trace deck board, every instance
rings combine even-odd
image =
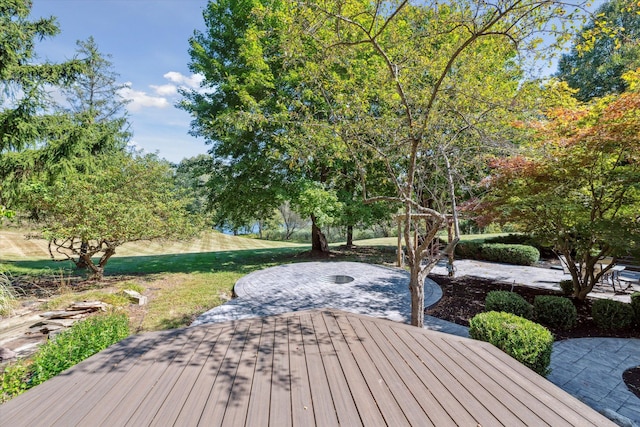
[[[222,425],[227,406],[234,393],[233,387],[235,382],[243,351],[251,333],[251,328],[255,328],[257,321],[253,320],[242,324],[243,327],[233,336],[224,358],[221,362],[221,367],[217,374],[213,384],[212,392],[206,402],[201,415],[201,420],[212,420],[212,425]]]
[[[383,376],[380,372],[376,363],[380,356],[377,352],[373,351],[372,340],[368,333],[361,324],[359,318],[349,318],[349,323],[345,322],[343,333],[350,343],[358,364],[368,386],[369,390],[376,401],[384,418],[387,425],[396,426],[409,425],[408,421],[389,387],[388,382],[384,381]]]
[[[480,370],[473,370],[472,375],[468,372],[473,365],[469,363],[465,360],[460,363],[461,359],[457,354],[455,348],[448,348],[452,353],[447,353],[441,348],[442,340],[438,337],[433,336],[431,337],[421,336],[417,337],[424,348],[429,352],[433,359],[438,361],[443,368],[460,383],[469,394],[475,397],[478,401],[487,411],[493,414],[498,411],[501,415],[501,422],[509,426],[525,426],[526,422],[514,414],[512,409],[506,402],[499,399],[496,395],[499,388],[495,387],[495,382],[489,377],[485,376]],[[532,420],[534,425],[538,424],[539,420]],[[530,414],[529,409],[526,414]]]
[[[410,425],[414,426],[418,425],[423,426],[433,425],[426,413],[418,402],[421,396],[417,397],[410,388],[415,381],[410,381],[408,386],[399,373],[409,371],[411,363],[418,363],[419,361],[412,359],[397,358],[392,346],[387,337],[382,334],[373,322],[360,320],[360,324],[372,339],[370,340],[370,344],[365,346],[372,355],[376,355],[375,362],[384,380],[388,385],[396,401],[403,404],[399,408]]]
[[[204,368],[215,347],[224,343],[222,336],[224,332],[229,332],[231,328],[198,328],[203,336],[194,352],[193,356],[183,368],[170,390],[164,390],[157,389],[148,396],[154,402],[154,406],[147,405],[137,408],[127,423],[133,425],[148,425],[153,423],[154,419],[161,424],[172,425],[190,396],[197,379],[201,375]]]
[[[291,404],[292,415],[291,416],[293,426],[307,426],[314,425],[315,421],[314,415],[315,411],[312,398],[304,348],[302,327],[299,317],[292,317],[287,319],[288,323],[289,337],[288,347],[290,352],[289,356],[290,370]]]
[[[459,408],[450,403],[455,402],[455,397],[448,394],[447,390],[437,382],[436,378],[399,338],[393,331],[383,325],[377,325],[380,332],[388,340],[390,345],[383,348],[388,358],[401,358],[406,364],[406,369],[397,370],[400,378],[407,384],[411,386],[412,392],[429,418],[429,422],[436,426],[446,426],[455,422],[459,425],[470,425],[475,421],[464,411],[460,414]],[[454,417],[446,411],[447,406],[452,411],[456,410]],[[431,376],[432,381],[428,381],[429,387],[425,386],[425,381]]]
[[[268,417],[266,412],[264,418],[272,425],[276,425],[284,427],[288,427],[292,425],[291,409],[291,386],[290,363],[289,356],[290,352],[289,345],[289,330],[288,319],[278,319],[274,333],[274,339],[272,351],[273,357],[270,394]],[[249,422],[248,425],[254,425]]]
[[[330,389],[320,351],[316,334],[310,314],[305,314],[300,317],[300,322],[309,382],[314,409],[314,420],[316,425],[338,426],[339,424],[331,395]]]
[[[339,345],[340,340],[342,337],[338,335],[333,335],[329,333],[324,317],[319,313],[312,316],[313,327],[316,332],[320,352],[328,382],[330,391],[338,419],[339,423],[344,426],[360,426],[362,423],[350,389],[335,349],[335,344]]]
[[[188,397],[181,408],[175,408],[180,410],[178,416],[171,425],[196,425],[200,422],[203,409],[210,398],[214,387],[215,381],[222,366],[225,357],[235,335],[242,333],[243,325],[234,324],[231,328],[224,330],[215,344],[213,351],[207,359],[204,366],[199,375],[195,379],[195,383],[191,389]],[[157,417],[154,420],[153,425],[162,426],[167,425],[164,419]]]
[[[347,382],[352,392],[352,396],[360,416],[362,422],[365,426],[378,425],[385,425],[384,419],[380,411],[376,402],[369,391],[368,387],[355,358],[356,354],[352,352],[347,341],[342,333],[340,324],[349,320],[343,316],[324,316],[327,329],[332,336],[341,337],[333,340],[334,347]]]
[[[418,425],[423,426],[488,425],[614,426],[607,419],[489,344],[420,329],[390,321],[333,310],[313,310],[142,335],[127,339],[77,365],[61,375],[0,406],[0,424],[14,426],[61,425],[158,425],[249,426]]]

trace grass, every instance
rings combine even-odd
[[[41,306],[45,310],[62,309],[76,301],[85,300],[99,300],[121,307],[128,307],[133,328],[137,331],[152,331],[183,327],[188,325],[200,314],[231,299],[233,286],[239,278],[251,272],[277,265],[308,260],[301,253],[309,249],[308,245],[264,241],[210,232],[191,242],[132,244],[124,245],[107,265],[105,280],[89,289],[85,286],[80,290],[74,283],[76,273],[71,262],[56,262],[43,258],[42,242],[34,240],[23,241],[24,232],[1,230],[0,235],[0,272],[7,272],[14,276],[28,276],[48,280],[55,291],[55,295]],[[376,247],[369,250],[343,251],[338,259],[375,263],[392,263],[395,257],[396,237],[355,241],[357,246]],[[148,305],[141,308],[130,304],[122,292],[126,288],[145,294],[149,300]]]
[[[240,277],[253,271],[297,260],[295,256],[309,248],[305,245],[263,241],[215,233],[204,233],[202,238],[189,243],[181,242],[142,245],[131,244],[118,250],[118,254],[107,263],[105,280],[89,289],[72,284],[77,274],[71,261],[55,262],[44,258],[41,245],[35,240],[24,241],[24,232],[7,232],[3,229],[0,233],[0,252],[4,258],[0,262],[0,270],[17,277],[36,280],[41,287],[44,280],[54,295],[40,306],[45,310],[63,309],[75,301],[88,300],[100,300],[118,307],[130,307],[129,300],[121,293],[125,289],[132,289],[149,297],[149,304],[142,308],[133,305],[129,309],[133,327],[138,331],[153,331],[187,326],[200,314],[230,299],[233,286]],[[30,256],[17,256],[19,249]],[[7,252],[13,256],[4,257]]]

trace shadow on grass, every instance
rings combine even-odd
[[[297,248],[277,248],[242,250],[196,253],[170,254],[147,256],[113,257],[106,266],[104,275],[127,275],[169,273],[202,273],[225,272],[247,273],[259,269],[278,264],[308,260],[303,256],[299,256],[305,253],[305,249]],[[8,269],[16,274],[41,274],[47,271],[71,273],[75,271],[73,262],[56,262],[48,260],[26,260],[24,261],[1,261]]]

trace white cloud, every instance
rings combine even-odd
[[[186,86],[190,88],[195,89],[199,88],[200,84],[204,79],[204,76],[200,74],[193,74],[190,76],[186,76],[178,72],[170,71],[163,75],[163,77],[176,84]]]
[[[171,96],[176,95],[178,94],[177,87],[176,85],[170,84],[167,84],[163,85],[150,85],[151,88],[153,88],[156,94],[162,96]]]
[[[152,96],[142,91],[138,91],[131,88],[131,83],[127,82],[125,87],[120,90],[119,93],[123,98],[132,101],[128,104],[127,108],[132,111],[137,111],[146,107],[165,108],[171,105],[167,99],[167,98],[160,96]]]

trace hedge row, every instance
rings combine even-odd
[[[471,240],[458,243],[455,253],[458,257],[463,258],[489,261],[519,265],[533,265],[540,259],[540,252],[535,248],[531,246],[516,244],[487,243],[482,240]]]
[[[532,319],[549,326],[564,329],[571,329],[577,324],[577,310],[572,301],[566,298],[557,296],[548,296],[540,295],[535,297],[533,305],[527,302],[523,297],[516,293],[507,291],[490,291],[485,300],[485,311],[493,311],[510,313],[528,319]]]

